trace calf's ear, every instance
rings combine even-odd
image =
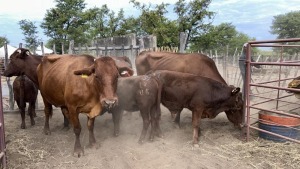
[[[22,59],[23,59],[31,54],[29,50],[25,49],[25,50],[18,49],[17,51],[20,55],[17,56]]]
[[[241,88],[237,87],[233,89],[231,93],[233,95],[237,94],[238,92],[239,94],[240,89]]]
[[[122,73],[124,72],[126,72],[131,76],[133,76],[134,72],[131,68],[127,67],[121,67],[123,68],[118,68],[119,73],[122,77]]]
[[[90,67],[79,70],[74,71],[74,74],[77,75],[85,75],[89,76],[94,73],[95,73],[95,68],[93,64],[91,67],[90,65]]]

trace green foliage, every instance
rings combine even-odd
[[[271,33],[277,35],[277,39],[296,38],[300,37],[300,11],[293,11],[288,13],[275,16],[274,17],[271,28]],[[290,49],[285,49],[285,53],[286,52],[290,54],[299,53],[300,51],[300,49],[298,48],[288,48]],[[290,44],[297,44],[299,45],[300,43],[287,43]]]
[[[84,0],[55,0],[56,4],[55,8],[50,8],[52,9],[47,10],[46,14],[41,26],[44,30],[44,32],[47,36],[51,38],[51,45],[56,44],[58,53],[62,51],[60,47],[62,43],[68,47],[69,40],[74,40],[75,43],[83,43],[87,42],[87,37],[85,31],[87,28],[85,15],[83,11],[85,9],[85,5]]]
[[[171,47],[178,46],[179,42],[178,35],[179,37],[178,28],[178,27],[175,21],[172,21],[168,19],[164,16],[167,12],[166,8],[168,4],[163,3],[154,7],[150,5],[141,4],[141,3],[134,0],[129,1],[134,4],[134,8],[135,7],[141,11],[141,14],[138,19],[141,28],[138,33],[140,35],[156,35],[157,37],[157,46],[159,47],[163,46],[167,46]]]
[[[29,20],[20,20],[19,22],[20,28],[22,31],[25,37],[25,39],[23,39],[25,42],[25,47],[33,51],[37,50],[36,49],[36,48],[40,42],[38,39],[37,33],[38,34],[37,28],[33,22]]]
[[[214,12],[208,10],[209,5],[211,2],[211,0],[195,0],[189,1],[187,4],[186,0],[179,0],[175,5],[174,12],[177,14],[178,18],[177,20],[179,25],[178,26],[178,31],[181,32],[185,32],[188,34],[186,47],[187,46],[189,42],[194,41],[201,34],[203,34],[211,24],[210,22],[206,23],[208,22],[206,21],[211,21],[215,14]]]
[[[235,50],[241,50],[243,44],[251,40],[256,40],[253,38],[251,39],[250,37],[245,34],[236,31],[235,26],[234,26],[230,23],[220,23],[222,24],[216,26],[212,26],[212,25],[207,28],[207,32],[199,36],[194,38],[194,40],[191,45],[190,50],[195,51],[199,51],[208,52],[211,50],[218,50],[219,53],[227,54],[227,50],[229,55],[235,55],[233,54],[237,51]]]
[[[5,43],[9,44],[9,40],[5,37],[1,37],[0,35],[0,47],[4,46]]]

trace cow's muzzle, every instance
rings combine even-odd
[[[102,104],[105,108],[110,109],[117,105],[117,99],[104,99],[102,102]]]

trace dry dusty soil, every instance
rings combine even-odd
[[[91,149],[85,148],[85,155],[79,158],[72,156],[75,136],[72,129],[68,130],[62,130],[63,118],[60,109],[56,109],[50,122],[51,135],[43,135],[44,116],[43,111],[37,111],[36,126],[30,126],[29,116],[26,116],[27,129],[20,129],[20,116],[18,112],[8,112],[4,113],[8,168],[29,169],[74,169],[78,168],[83,169],[192,169],[236,169],[241,168],[245,169],[260,168],[284,168],[288,169],[299,168],[300,164],[300,148],[299,144],[289,142],[283,143],[276,143],[258,138],[257,133],[252,132],[250,141],[246,142],[239,130],[234,128],[232,124],[227,120],[225,113],[221,113],[214,119],[202,119],[201,127],[202,131],[199,143],[200,147],[192,147],[192,140],[191,112],[186,109],[182,112],[181,121],[183,127],[179,128],[172,122],[169,111],[162,106],[162,111],[161,126],[164,138],[157,138],[152,142],[147,141],[141,145],[138,142],[139,136],[142,129],[142,119],[139,112],[128,113],[124,113],[121,125],[121,131],[118,137],[113,137],[113,124],[111,114],[106,113],[102,116],[97,117],[95,123],[95,135],[98,147],[97,149]],[[88,145],[88,131],[86,125],[86,119],[85,115],[80,115],[82,130],[80,138],[83,146]]]

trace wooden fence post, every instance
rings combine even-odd
[[[61,45],[62,49],[62,54],[64,54],[64,43],[61,43],[62,47]]]
[[[53,46],[53,53],[56,54],[57,54],[56,49],[56,47],[54,43]]]
[[[14,108],[14,99],[12,86],[10,81],[10,77],[6,77],[6,80],[9,91],[9,110],[13,110]],[[8,54],[7,43],[6,41],[4,45],[5,55],[5,69],[7,68],[8,62]]]
[[[74,40],[70,40],[72,41],[69,41],[69,47],[68,54],[73,54],[74,52],[73,53],[74,47]]]

